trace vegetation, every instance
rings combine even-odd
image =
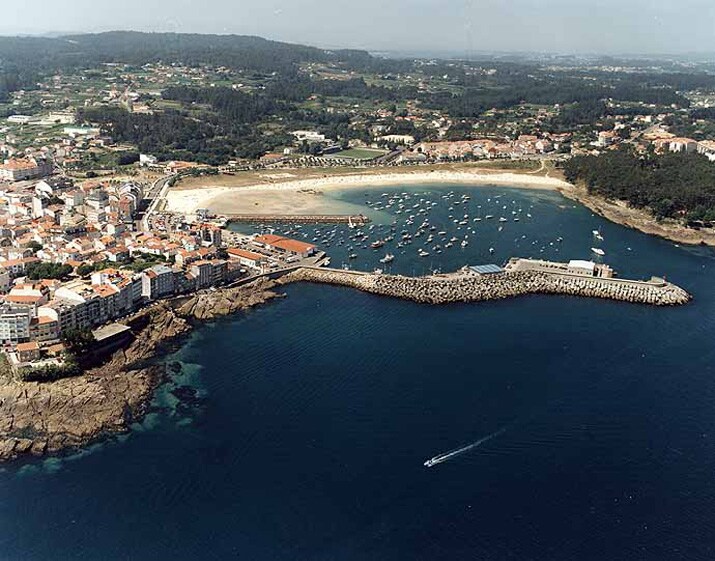
[[[614,151],[609,151],[599,156],[579,156],[568,161],[563,168],[566,178],[572,182],[584,182],[589,192],[608,198],[626,201],[633,207],[650,209],[657,218],[684,218],[689,221],[715,221],[715,166],[704,156],[697,154],[679,154],[675,153],[638,155],[627,147]]]
[[[25,268],[25,274],[30,280],[51,279],[67,280],[74,270],[70,265],[57,263],[43,262],[36,263],[30,263]]]
[[[95,340],[91,330],[87,329],[68,329],[63,334],[63,341],[69,353],[76,357],[81,357],[87,354],[95,343]]]
[[[68,360],[64,365],[54,365],[50,364],[35,368],[23,369],[19,374],[21,381],[28,382],[49,382],[61,379],[81,375],[82,369],[78,363],[72,360]]]

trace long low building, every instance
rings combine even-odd
[[[267,235],[258,236],[252,241],[259,246],[264,247],[283,253],[286,253],[306,258],[316,253],[317,248],[316,246],[308,243],[272,234],[265,234]]]
[[[610,278],[614,275],[613,269],[607,265],[584,260],[572,260],[567,263],[557,262],[542,260],[519,258],[512,258],[506,266],[506,270],[511,271],[534,271],[591,277]]]

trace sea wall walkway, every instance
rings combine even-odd
[[[597,298],[659,306],[672,306],[686,304],[692,298],[685,290],[671,283],[663,281],[645,282],[548,273],[532,271],[508,272],[491,275],[477,275],[460,272],[444,275],[413,277],[372,273],[364,273],[324,268],[302,267],[286,274],[280,279],[280,283],[303,282],[322,283],[350,287],[373,294],[388,296],[429,304],[443,304],[461,302],[475,302],[502,299],[531,294],[555,294]]]

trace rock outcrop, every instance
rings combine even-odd
[[[8,381],[0,382],[0,461],[27,455],[55,454],[82,446],[105,435],[126,431],[130,424],[143,416],[156,387],[163,379],[165,367],[153,361],[167,344],[190,331],[194,320],[211,319],[256,305],[276,296],[269,290],[274,284],[268,281],[261,281],[241,287],[221,289],[199,293],[186,298],[162,302],[138,313],[126,322],[132,329],[135,338],[127,348],[116,352],[108,362],[77,377],[46,383]]]

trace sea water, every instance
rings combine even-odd
[[[624,303],[559,296],[531,296],[496,302],[432,307],[321,285],[287,286],[287,298],[198,329],[180,351],[167,359],[177,372],[157,396],[151,417],[122,439],[111,439],[70,458],[9,464],[0,473],[0,561],[59,560],[443,560],[468,559],[499,560],[710,560],[715,558],[715,348],[715,251],[705,248],[686,248],[611,224],[555,194],[502,188],[432,187],[345,191],[335,195],[366,207],[387,228],[398,215],[363,205],[383,193],[408,192],[440,202],[429,214],[431,222],[463,240],[441,193],[469,194],[470,245],[420,259],[414,241],[404,254],[387,245],[379,250],[357,248],[358,258],[347,260],[346,245],[328,247],[334,265],[373,270],[386,251],[394,252],[393,273],[416,274],[525,256],[563,260],[591,257],[594,228],[603,234],[604,260],[625,277],[666,276],[695,295],[688,306],[662,309]],[[472,220],[478,204],[487,207],[500,194],[502,214],[521,207],[520,221]],[[481,445],[429,469],[423,465],[426,459],[499,433]]]

